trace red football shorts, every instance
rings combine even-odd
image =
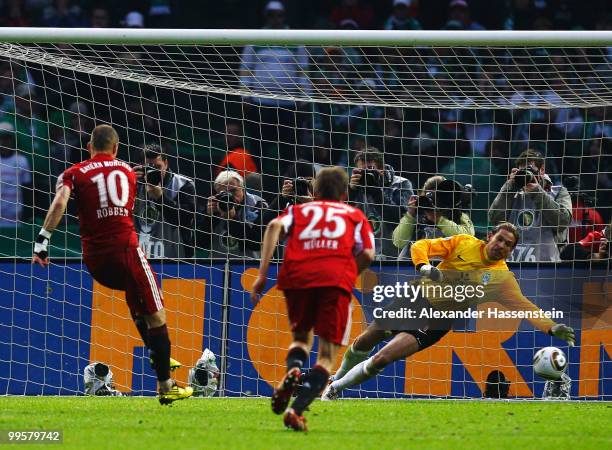
[[[350,311],[351,295],[343,289],[332,287],[319,287],[304,289],[288,289],[284,290],[291,329],[295,332],[307,332],[314,328],[315,334],[332,343],[340,345],[347,345],[350,337],[351,317]]]
[[[155,274],[140,247],[135,247],[102,254],[84,256],[84,262],[93,278],[104,286],[113,289],[125,291],[126,295],[126,300],[132,316],[151,315],[163,308],[163,298]]]

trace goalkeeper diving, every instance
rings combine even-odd
[[[540,314],[541,310],[523,295],[514,275],[509,269],[505,261],[517,244],[520,237],[515,226],[507,222],[501,222],[489,233],[486,242],[469,235],[462,234],[444,238],[419,240],[411,246],[411,256],[416,269],[423,278],[423,285],[434,285],[443,283],[473,283],[477,280],[484,285],[485,296],[472,301],[459,302],[439,295],[431,295],[429,289],[427,297],[419,299],[418,303],[439,311],[448,310],[451,303],[451,308],[468,308],[477,304],[494,301],[511,311],[526,311],[525,316],[535,327],[548,334],[566,341],[572,347],[575,343],[574,330],[568,326],[556,323],[544,315]],[[322,400],[334,400],[342,390],[358,385],[377,375],[389,364],[406,358],[435,344],[451,330],[454,320],[441,314],[442,318],[429,319],[425,325],[412,329],[382,327],[376,320],[354,341],[345,354],[340,368],[330,379],[330,383],[322,395]],[[375,346],[393,335],[391,340],[373,356],[369,356]],[[437,257],[443,259],[436,267],[430,264],[430,258]],[[391,306],[397,306],[398,299]]]

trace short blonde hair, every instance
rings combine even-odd
[[[115,129],[111,126],[106,124],[102,124],[95,127],[91,135],[90,142],[94,150],[100,152],[106,151],[113,150],[114,145],[118,144],[119,140],[119,136]]]
[[[244,188],[244,180],[242,176],[237,172],[233,170],[224,170],[218,174],[214,181],[214,187],[216,191],[218,187],[227,188],[227,187],[232,179],[237,180],[240,186]]]

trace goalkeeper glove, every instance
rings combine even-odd
[[[553,336],[561,339],[565,341],[572,347],[575,345],[575,334],[574,329],[564,324],[556,324],[550,329],[549,334]]]
[[[49,241],[51,237],[51,233],[43,228],[40,232],[35,241],[34,246],[34,254],[43,261],[47,260],[48,254],[48,247]]]
[[[424,277],[430,278],[433,281],[440,282],[444,279],[443,274],[438,268],[429,264],[423,264],[419,269],[419,273]]]

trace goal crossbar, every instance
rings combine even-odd
[[[0,31],[0,42],[39,43],[125,44],[171,44],[252,45],[267,44],[292,45],[393,45],[416,46],[420,45],[469,46],[479,45],[488,46],[509,46],[513,45],[528,46],[603,46],[612,45],[612,31],[584,31],[580,30],[562,31],[517,31],[495,30],[486,31],[424,30],[399,31],[395,30],[296,30],[234,29],[107,29],[71,28],[2,27]]]

